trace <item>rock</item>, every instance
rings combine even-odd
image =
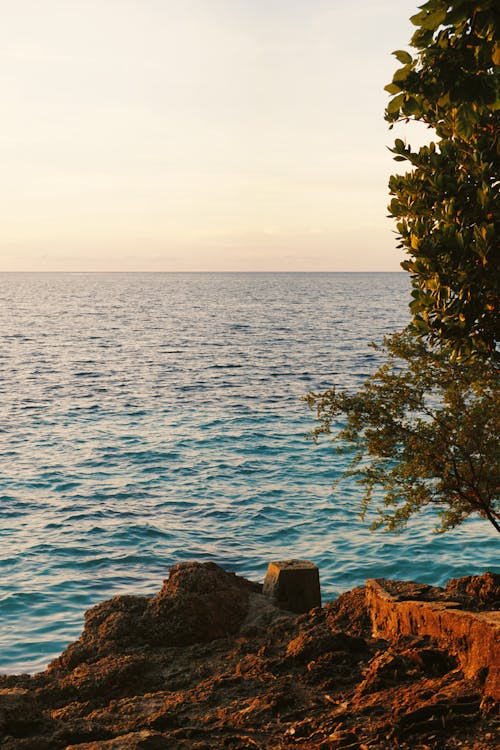
[[[431,700],[415,709],[406,710],[401,712],[396,716],[390,735],[399,739],[412,737],[417,737],[434,730],[441,730],[447,727],[459,727],[462,733],[465,725],[476,722],[480,717],[480,703],[479,696],[473,694],[451,702]]]
[[[36,675],[0,676],[0,750],[253,750],[257,747],[293,747],[353,750],[424,747],[428,750],[498,750],[497,689],[494,665],[484,659],[492,657],[495,640],[484,639],[477,627],[491,626],[498,612],[466,612],[449,602],[443,589],[395,581],[389,591],[370,585],[342,595],[337,602],[299,615],[280,610],[253,585],[215,566],[196,563],[173,567],[170,577],[156,597],[118,597],[89,611],[83,635],[48,671]],[[471,585],[484,602],[490,584],[486,578]],[[384,640],[371,638],[373,616],[376,634],[384,633]]]
[[[456,660],[449,656],[445,651],[433,648],[409,648],[396,652],[390,648],[372,660],[361,684],[358,689],[358,695],[367,694],[400,684],[406,681],[417,680],[425,676],[441,676],[456,668]]]
[[[83,633],[77,641],[69,645],[62,655],[55,660],[49,665],[49,669],[73,669],[78,665],[85,662],[96,660],[112,654],[122,653],[134,648],[146,646],[146,642],[143,626],[143,618],[149,600],[145,597],[129,596],[122,595],[103,602],[88,610],[85,614]]]
[[[170,569],[170,576],[159,593],[149,603],[144,618],[144,625],[148,643],[156,645],[186,645],[198,642],[208,642],[237,632],[247,613],[249,592],[254,589],[250,583],[232,573],[227,573],[213,563],[181,563]]]
[[[296,739],[309,737],[314,730],[314,725],[309,719],[305,719],[289,727],[285,733],[285,735],[290,736]]]
[[[324,609],[326,614],[327,621],[330,629],[336,631],[340,630],[355,637],[368,637],[371,635],[372,627],[370,615],[367,606],[365,586],[361,586],[340,595],[337,600],[326,605]]]
[[[183,646],[199,642],[206,642],[233,634],[238,630],[247,613],[249,593],[255,590],[255,586],[244,579],[223,570],[214,563],[189,562],[176,565],[169,570],[169,578],[155,597],[117,596],[94,607],[86,613],[84,630],[79,640],[69,646],[63,654],[50,665],[51,669],[72,669],[83,661],[95,660],[111,654],[122,654],[132,649],[160,646]]]
[[[427,636],[433,638],[437,644],[456,657],[465,675],[471,678],[481,678],[485,685],[485,694],[496,701],[500,700],[500,611],[473,612],[457,609],[457,603],[452,601],[436,601],[402,600],[401,595],[396,598],[387,590],[383,579],[367,581],[367,603],[372,618],[373,636],[393,640],[405,636]]]
[[[254,637],[265,632],[271,626],[279,622],[287,623],[294,615],[279,608],[267,597],[260,593],[251,592],[249,595],[247,615],[241,625],[240,631],[241,635],[248,637]]]
[[[359,750],[359,745],[358,738],[355,732],[348,730],[338,730],[329,736],[327,740],[321,744],[321,750],[335,750],[339,749],[346,750]]]
[[[53,687],[44,689],[44,695],[52,694],[55,699],[76,697],[80,700],[95,699],[99,696],[110,696],[116,693],[134,691],[144,678],[151,665],[145,654],[109,654],[101,658],[91,659],[72,667],[68,666],[69,672],[64,671]],[[72,652],[70,646],[58,661],[70,666]],[[65,654],[71,655],[66,658]]]
[[[144,731],[139,731],[120,736],[113,739],[67,746],[67,750],[164,750],[172,748],[172,744],[162,735],[156,732]]]
[[[292,560],[273,562],[269,564],[263,588],[263,593],[284,608],[295,613],[304,613],[314,608],[321,606],[321,598],[318,567],[310,561]]]
[[[16,736],[20,733],[22,736],[28,730],[39,724],[43,718],[42,713],[37,705],[33,695],[30,691],[20,688],[7,688],[5,689],[0,689],[0,733],[12,734]]]
[[[477,576],[469,576],[450,580],[446,585],[445,590],[449,598],[459,601],[465,604],[470,608],[478,611],[485,610],[496,610],[500,609],[500,575],[486,571],[484,574]]]
[[[302,633],[298,636],[289,642],[286,653],[286,657],[302,661],[309,661],[330,652],[334,652],[345,651],[349,653],[356,653],[366,649],[366,644],[363,639],[350,636],[340,631],[336,633],[330,632],[326,632],[319,634],[313,631],[312,633]]]

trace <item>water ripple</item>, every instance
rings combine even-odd
[[[81,632],[84,609],[117,593],[151,594],[158,590],[171,564],[186,559],[212,560],[253,579],[262,579],[269,560],[293,556],[314,559],[319,565],[326,599],[373,576],[414,578],[439,584],[451,577],[494,567],[497,540],[482,521],[474,521],[443,537],[431,535],[432,518],[422,515],[399,537],[370,533],[353,512],[360,495],[358,487],[346,483],[333,497],[329,489],[346,459],[332,455],[327,445],[316,447],[303,439],[314,424],[300,397],[332,384],[354,389],[377,366],[378,354],[367,345],[407,322],[408,282],[403,274],[22,274],[0,275],[0,564],[0,671],[37,671]]]

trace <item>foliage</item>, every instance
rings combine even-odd
[[[454,527],[473,513],[485,518],[500,532],[500,483],[499,454],[500,402],[497,365],[490,359],[456,363],[441,351],[430,348],[406,331],[386,338],[382,350],[388,359],[356,394],[340,392],[333,388],[323,393],[312,393],[306,398],[310,408],[316,410],[319,425],[311,435],[317,440],[321,434],[331,435],[339,453],[355,452],[347,474],[355,477],[365,490],[360,512],[363,517],[373,498],[375,489],[382,489],[384,500],[378,504],[379,519],[372,526],[395,530],[404,526],[409,517],[426,506],[438,506],[441,523],[437,530],[442,532]],[[341,427],[335,431],[341,419]]]
[[[500,7],[497,0],[428,0],[411,20],[417,28],[411,40],[415,53],[399,50],[393,53],[401,64],[386,89],[392,96],[386,111],[386,120],[390,122],[418,120],[434,130],[439,140],[417,150],[397,138],[392,149],[396,161],[410,163],[412,171],[390,177],[390,216],[396,218],[400,245],[410,257],[401,264],[412,275],[412,331],[432,343],[437,343],[457,360],[479,355],[495,356],[499,330],[499,297],[500,277],[498,243],[500,223],[499,198],[500,115],[499,80],[500,50]]]

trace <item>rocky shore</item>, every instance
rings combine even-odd
[[[451,581],[444,589],[414,583],[375,581],[340,596],[336,601],[298,615],[277,607],[262,591],[261,586],[224,571],[212,563],[185,563],[173,567],[161,591],[154,597],[118,596],[87,611],[83,635],[38,675],[0,676],[0,749],[5,750],[200,750],[220,748],[281,748],[363,750],[498,750],[500,745],[499,690],[500,576],[490,573]]]

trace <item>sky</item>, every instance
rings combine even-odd
[[[0,0],[2,22],[0,30],[0,271],[398,271],[400,259],[393,221],[387,218],[388,175],[401,169],[387,149],[396,135],[408,135],[408,130],[389,131],[382,115],[389,96],[382,90],[398,66],[390,51],[407,47],[413,28],[408,18],[417,11],[417,0],[107,0]],[[425,136],[418,131],[410,142]]]

